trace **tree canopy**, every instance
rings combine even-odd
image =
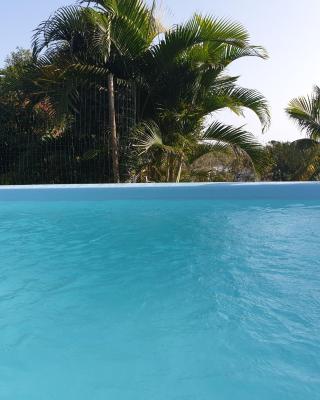
[[[4,70],[1,86],[6,92],[18,94],[23,104],[36,119],[41,111],[40,125],[45,121],[45,127],[39,137],[46,141],[66,143],[68,157],[75,157],[73,169],[77,170],[90,154],[91,160],[106,158],[106,163],[113,171],[104,174],[106,180],[179,181],[185,169],[204,154],[229,148],[238,157],[246,158],[258,172],[263,165],[264,155],[262,147],[251,133],[242,126],[223,125],[217,118],[217,112],[222,109],[228,109],[240,116],[246,108],[254,112],[261,123],[262,132],[270,126],[270,114],[268,104],[264,96],[254,89],[243,88],[237,84],[238,76],[230,76],[227,71],[230,64],[243,57],[268,58],[264,47],[252,45],[248,31],[239,23],[206,15],[195,14],[185,22],[166,29],[155,16],[155,2],[150,5],[141,0],[100,0],[96,1],[82,1],[78,4],[59,9],[47,20],[39,24],[34,33],[31,53],[21,51],[18,58],[14,57]],[[81,171],[76,171],[74,179],[81,180]],[[99,168],[99,162],[93,168]]]

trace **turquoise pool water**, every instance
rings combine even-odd
[[[36,201],[36,197],[27,201],[0,201],[0,400],[7,400],[209,400],[310,400],[320,399],[320,198],[304,199],[188,199],[133,199],[85,200],[80,196],[74,201]]]

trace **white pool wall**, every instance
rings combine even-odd
[[[264,183],[196,183],[166,184],[88,184],[66,185],[40,185],[0,186],[0,201],[78,201],[113,200],[128,200],[132,199],[143,200],[159,199],[192,200],[202,199],[213,200],[246,200],[263,199],[296,200],[320,200],[320,182],[268,182]]]

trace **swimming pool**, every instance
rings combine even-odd
[[[281,400],[320,399],[320,184],[236,184],[123,186],[41,187],[1,188],[0,196],[0,400],[6,400],[142,400],[209,400]]]

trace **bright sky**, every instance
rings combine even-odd
[[[292,140],[304,137],[286,116],[283,110],[291,98],[310,93],[314,84],[320,85],[319,17],[320,13],[320,0],[306,0],[302,3],[298,3],[292,0],[270,0],[266,1],[252,0],[162,0],[162,13],[168,23],[180,22],[192,15],[193,11],[232,19],[242,23],[250,32],[253,44],[264,45],[267,49],[270,56],[269,60],[250,59],[238,61],[231,66],[230,73],[241,76],[240,85],[260,90],[267,98],[271,106],[272,116],[272,125],[269,131],[262,135],[259,124],[250,113],[245,120],[224,112],[218,115],[219,119],[229,123],[240,124],[247,124],[247,128],[256,134],[262,142],[266,142],[270,140]],[[48,17],[54,10],[60,6],[74,3],[73,0],[13,0],[1,3],[1,12],[0,35],[2,42],[0,48],[0,66],[7,55],[18,46],[29,48],[32,31],[40,22]]]

